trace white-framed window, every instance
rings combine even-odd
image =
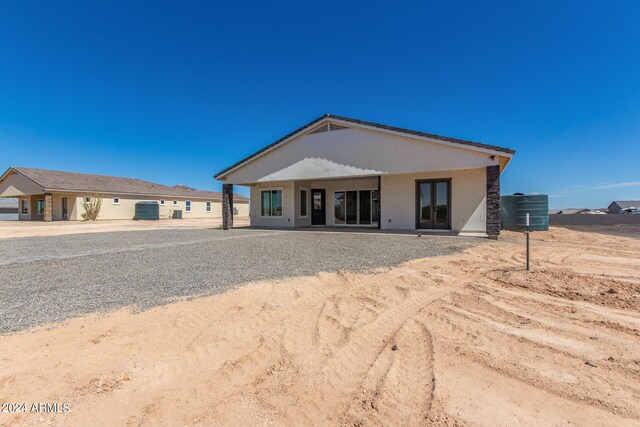
[[[119,205],[120,203],[120,198],[118,197],[114,197],[113,200],[113,204],[115,205]]]
[[[165,205],[165,200],[163,199],[160,200],[160,205],[163,206]]]
[[[173,204],[174,206],[178,205],[178,201],[177,200],[173,200]]]
[[[91,201],[91,197],[87,196],[88,197],[84,197],[84,201],[87,203],[90,203]]]
[[[185,212],[191,212],[191,201],[187,200],[185,203]]]
[[[28,214],[28,199],[22,199],[21,202],[21,213],[25,215]]]
[[[282,208],[282,189],[269,189],[265,190],[261,190],[261,216],[266,217],[280,217],[283,215]]]
[[[307,218],[308,216],[308,197],[309,191],[305,188],[301,188],[300,191],[300,210],[299,214],[300,218]]]
[[[211,205],[211,201],[207,201],[205,206],[206,210],[206,212],[211,212],[212,210]]]

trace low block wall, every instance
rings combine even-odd
[[[631,215],[609,214],[604,215],[582,214],[551,214],[549,217],[550,226],[577,225],[609,225],[632,224],[636,224],[640,225],[640,215]]]

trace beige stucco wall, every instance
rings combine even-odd
[[[305,227],[311,225],[312,204],[311,189],[325,189],[326,197],[326,225],[334,225],[333,209],[334,205],[333,195],[334,191],[368,189],[377,190],[377,178],[334,180],[295,181],[258,184],[251,187],[251,225],[261,227]],[[282,190],[283,216],[277,217],[261,216],[261,194],[262,190]],[[307,190],[307,217],[301,216],[300,202],[302,189]]]
[[[423,171],[452,170],[479,168],[498,164],[500,158],[496,155],[491,159],[493,152],[459,145],[427,141],[405,136],[357,128],[303,135],[251,161],[226,176],[225,183],[236,184],[266,183],[364,176],[415,173]]]
[[[16,197],[32,194],[38,194],[43,193],[43,189],[30,180],[23,176],[15,173],[13,173],[0,183],[0,197]]]
[[[326,194],[326,225],[333,226],[334,222],[333,210],[334,206],[334,191],[361,190],[377,190],[377,177],[364,178],[337,180],[322,180],[296,181],[259,184],[251,187],[251,225],[263,227],[305,227],[311,225],[312,204],[311,189],[324,189]],[[281,189],[283,193],[283,217],[261,217],[261,191],[269,189]],[[307,190],[307,205],[308,213],[306,218],[301,216],[300,203],[302,189]]]
[[[294,184],[294,227],[305,227],[311,225],[312,206],[311,189],[313,184],[309,181],[303,181],[305,182],[296,181]],[[306,190],[307,208],[307,215],[302,217],[301,212],[301,190]]]
[[[451,229],[458,232],[475,233],[484,233],[486,229],[486,169],[482,168],[459,170],[445,172],[434,172],[410,174],[386,175],[381,177],[381,228],[386,229],[416,229],[416,180],[433,179],[451,179]]]
[[[18,219],[22,221],[35,220],[42,220],[44,215],[37,215],[37,200],[44,200],[44,194],[41,195],[32,195],[22,196],[18,197],[18,207],[19,211],[18,215]],[[25,215],[23,212],[23,200],[27,200],[27,212]]]
[[[221,201],[210,200],[211,204],[211,211],[207,213],[206,206],[207,200],[190,198],[169,198],[151,197],[141,198],[138,196],[129,196],[108,194],[103,196],[103,200],[101,209],[98,219],[132,219],[135,214],[135,204],[142,201],[157,201],[159,205],[160,218],[171,218],[174,210],[182,210],[182,218],[220,218],[222,215]],[[248,217],[248,203],[241,203],[234,200],[234,206],[238,211],[238,217]],[[75,219],[81,219],[82,210],[82,196],[78,196],[76,200],[79,208]],[[191,211],[187,213],[186,206],[187,200],[191,201]],[[119,204],[114,203],[115,197],[119,197]],[[160,204],[164,199],[164,205]]]
[[[142,201],[156,201],[160,204],[160,200],[165,200],[165,205],[160,205],[160,218],[170,218],[174,210],[182,210],[184,218],[220,218],[222,214],[221,201],[211,201],[211,212],[206,212],[206,200],[179,198],[164,199],[159,197],[141,198],[137,196],[131,196],[108,194],[103,196],[102,206],[98,219],[108,220],[117,219],[133,219],[135,212],[135,203]],[[67,197],[68,220],[82,220],[83,207],[82,202],[84,196],[76,193],[53,193],[53,221],[62,220],[62,198]],[[18,197],[19,209],[19,220],[43,220],[43,216],[36,215],[36,203],[39,199],[44,200],[44,194]],[[234,208],[238,211],[237,218],[245,218],[249,217],[249,203],[234,201]],[[22,215],[22,199],[28,199],[28,214]],[[186,212],[186,200],[191,200],[192,212]],[[121,200],[119,204],[114,203],[115,196]]]
[[[381,229],[416,229],[416,181],[430,179],[451,179],[451,230],[459,233],[484,234],[486,230],[486,168],[475,168],[462,170],[386,175],[381,176]],[[324,189],[326,193],[326,226],[334,226],[334,192],[354,190],[377,190],[377,177],[355,179],[295,181],[259,184],[251,186],[251,225],[265,227],[302,227],[310,225],[312,204],[311,197],[311,189]],[[261,191],[268,189],[283,189],[283,217],[261,217]],[[308,218],[300,218],[300,192],[302,188],[308,190]]]
[[[62,200],[65,196],[67,199],[68,220],[75,220],[79,216],[78,209],[80,205],[77,202],[77,195],[73,193],[53,193],[52,197],[53,201],[53,221],[63,220],[62,211]]]
[[[294,181],[283,182],[272,184],[267,183],[262,185],[256,185],[251,187],[251,199],[250,210],[251,216],[250,218],[252,226],[265,227],[294,227],[295,222],[294,201]],[[281,217],[261,217],[261,191],[268,189],[278,190],[279,189],[283,191],[282,200],[282,209],[283,213]]]
[[[38,215],[37,210],[37,204],[38,200],[45,200],[44,194],[40,194],[36,195],[18,196],[18,220],[23,221],[27,221],[32,220],[37,221],[41,221],[44,219],[44,215]],[[27,200],[27,214],[23,214],[23,200]],[[55,206],[54,208],[54,214],[55,212]],[[55,204],[55,197],[54,202]]]
[[[18,197],[18,219],[21,220],[29,220],[32,218],[30,217],[31,209],[30,202],[28,201],[29,197],[21,196],[23,197]],[[27,214],[24,213],[23,206],[23,200],[24,200],[26,199],[28,204],[27,209]]]

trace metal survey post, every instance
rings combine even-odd
[[[525,231],[526,237],[526,271],[529,271],[529,256],[530,252],[529,250],[530,246],[529,242],[530,226],[530,217],[529,213],[526,213],[526,227]]]

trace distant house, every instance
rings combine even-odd
[[[0,213],[7,214],[17,214],[18,212],[18,203],[17,199],[0,199]]]
[[[591,211],[589,209],[583,208],[567,208],[569,209],[564,209],[554,212],[557,214],[583,214],[588,213]]]
[[[219,192],[196,190],[183,185],[167,186],[137,179],[17,167],[10,167],[0,178],[0,198],[10,198],[17,199],[17,212],[20,220],[52,221],[57,220],[82,220],[83,208],[83,199],[90,198],[99,195],[103,198],[102,205],[98,219],[132,219],[135,214],[135,203],[142,201],[157,201],[161,218],[169,218],[173,211],[181,210],[184,218],[218,218],[222,216],[221,200],[223,196]],[[238,216],[249,217],[249,198],[236,194],[233,199],[234,210]]]
[[[18,201],[15,199],[0,199],[0,220],[18,220]]]
[[[621,210],[626,209],[640,209],[640,200],[634,201],[613,201],[609,206],[607,211],[611,214],[619,214]]]

